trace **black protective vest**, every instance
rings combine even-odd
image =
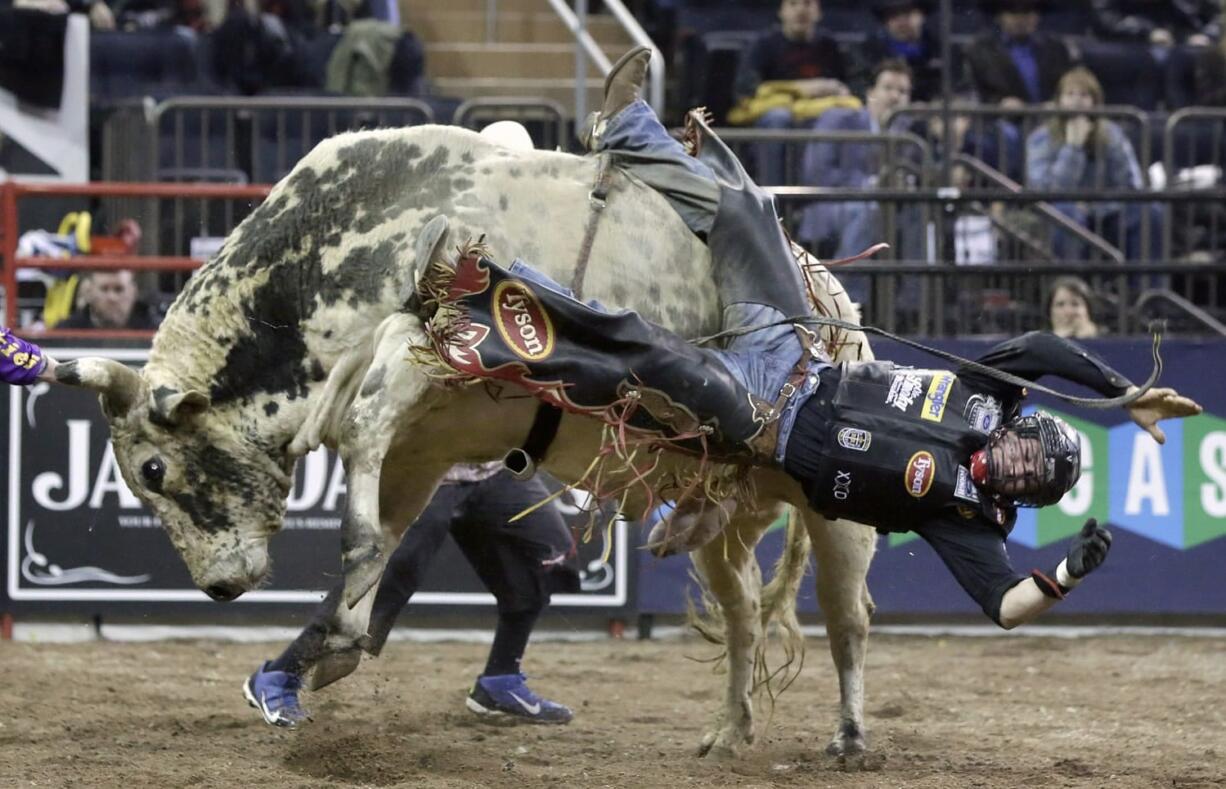
[[[822,399],[822,411],[830,415],[817,475],[802,482],[814,510],[827,516],[847,518],[886,531],[907,531],[936,516],[949,513],[969,519],[982,515],[1007,534],[1014,522],[1014,510],[998,506],[972,483],[967,465],[971,454],[985,445],[987,435],[1005,416],[1000,399],[971,390],[950,371],[903,368],[889,362],[844,363],[837,377],[837,386],[828,386],[836,376],[823,375],[823,383],[814,397]]]

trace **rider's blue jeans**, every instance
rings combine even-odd
[[[719,205],[720,187],[708,166],[685,152],[684,147],[667,132],[649,105],[639,99],[609,119],[598,137],[598,151],[618,154],[617,164],[663,194],[694,233],[705,236],[713,224]],[[803,350],[792,324],[772,325],[788,316],[771,305],[746,302],[729,303],[723,297],[724,309],[722,324],[725,329],[761,326],[765,327],[730,339],[722,349],[709,349],[746,389],[768,402],[774,403]],[[798,407],[817,389],[819,371],[831,365],[823,359],[811,363],[807,376],[780,416],[779,437],[776,460],[781,463]],[[511,273],[572,297],[574,293],[517,259],[511,266]],[[770,276],[770,265],[795,265],[791,260],[763,262],[763,276]],[[599,303],[589,302],[589,306],[603,310]]]

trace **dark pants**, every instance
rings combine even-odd
[[[544,506],[511,524],[508,519],[549,496],[549,491],[538,478],[520,483],[504,471],[482,481],[443,484],[391,556],[378,587],[368,629],[377,654],[401,611],[423,581],[426,572],[449,532],[482,581],[497,600],[499,624],[486,673],[510,673],[522,655],[537,615],[548,605],[552,592],[578,592],[579,580],[571,534],[555,505]],[[327,596],[303,631],[269,667],[301,676],[326,652],[324,645],[343,590],[343,582]],[[490,672],[490,664],[504,667]]]
[[[574,567],[564,559],[573,552],[574,540],[555,506],[542,507],[511,524],[508,519],[549,496],[549,492],[539,478],[520,482],[504,471],[483,481],[442,485],[391,556],[379,586],[371,617],[371,632],[386,620],[388,628],[419,586],[429,566],[449,532],[487,589],[495,596],[499,613],[543,610],[554,591],[578,591],[578,577]]]

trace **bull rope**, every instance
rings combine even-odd
[[[834,318],[804,315],[788,317],[774,321],[730,329],[692,340],[692,344],[701,345],[718,340],[742,335],[782,325],[804,324],[833,327],[845,330],[876,334],[961,366],[972,371],[1007,384],[1047,394],[1062,401],[1085,408],[1106,409],[1128,406],[1141,398],[1155,385],[1163,369],[1160,347],[1164,326],[1161,322],[1152,323],[1149,329],[1153,332],[1152,351],[1153,366],[1147,380],[1132,393],[1109,398],[1069,395],[1020,377],[898,335],[878,327],[861,325]]]

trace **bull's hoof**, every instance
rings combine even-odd
[[[309,689],[315,692],[351,674],[359,666],[361,659],[361,649],[344,649],[328,653],[315,663],[309,682]]]
[[[753,740],[752,731],[745,731],[736,727],[728,726],[708,733],[700,741],[697,753],[699,757],[720,760],[734,759],[741,747],[752,744]]]
[[[867,742],[863,730],[856,724],[849,722],[844,722],[837,731],[826,749],[828,755],[842,758],[859,756],[867,751]]]
[[[713,744],[700,744],[698,755],[701,758],[705,758],[714,761],[731,761],[735,759],[737,754],[735,749],[727,746]]]
[[[343,571],[345,578],[345,584],[344,597],[347,607],[351,609],[371,590],[380,579],[384,569],[385,564],[381,553],[375,550],[355,561],[346,562]]]

